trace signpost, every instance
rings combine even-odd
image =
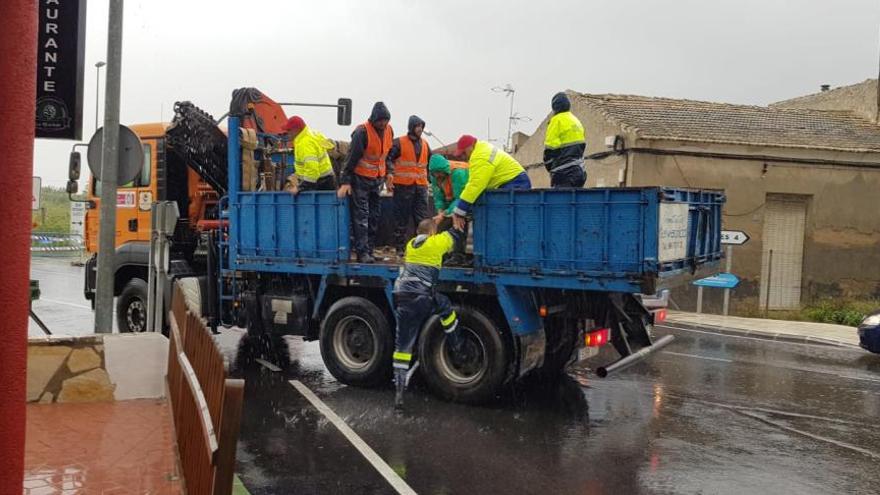
[[[40,138],[69,139],[78,140],[82,139],[83,93],[83,81],[85,50],[86,0],[39,0],[38,5],[39,16],[38,29],[36,110],[35,121],[35,137]]]
[[[697,287],[697,313],[701,312],[703,308],[703,287],[720,287],[724,289],[724,305],[722,311],[726,317],[730,311],[730,290],[739,285],[739,279],[729,271],[733,265],[733,246],[741,246],[749,241],[749,235],[741,230],[721,230],[721,244],[727,246],[727,251],[724,272],[717,275],[694,282]],[[699,283],[720,277],[723,275],[727,275],[737,280],[734,284],[730,278],[726,279],[729,285],[713,285],[709,283]]]
[[[35,211],[39,210],[41,206],[41,177],[33,177],[32,196],[32,210]]]
[[[82,201],[75,201],[70,203],[70,234],[79,236],[82,242],[84,242],[84,225],[86,209],[86,203]]]

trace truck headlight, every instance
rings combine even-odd
[[[864,318],[859,326],[876,326],[880,325],[880,314],[873,314],[875,315],[870,315]]]

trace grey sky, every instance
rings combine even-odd
[[[342,95],[354,99],[354,124],[365,120],[374,101],[383,100],[389,106],[397,133],[405,131],[407,117],[414,113],[427,120],[427,127],[447,143],[466,131],[485,139],[490,118],[493,138],[504,138],[509,100],[489,89],[509,83],[516,89],[515,111],[535,119],[519,127],[530,134],[548,111],[552,93],[565,89],[761,104],[817,91],[820,84],[845,85],[877,76],[880,35],[880,3],[876,0],[715,0],[479,1],[326,1],[127,0],[125,6],[122,95],[122,122],[127,124],[171,119],[174,101],[190,100],[216,116],[226,111],[233,88],[255,86],[277,101],[333,102]],[[107,2],[92,0],[88,6],[85,89],[84,139],[94,132],[95,62],[106,57]],[[42,176],[44,185],[63,186],[70,141],[36,140],[35,175]],[[331,109],[295,109],[309,124],[333,138],[347,138],[352,128],[338,127]]]

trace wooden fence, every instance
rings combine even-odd
[[[175,284],[170,317],[169,356],[167,378],[178,449],[186,492],[191,495],[227,495],[231,493],[235,464],[235,454],[239,431],[244,388],[244,380],[226,378],[223,357],[213,339],[211,331],[202,323],[201,319],[188,310],[182,292]]]

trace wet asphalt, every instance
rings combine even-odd
[[[855,349],[774,342],[662,327],[657,335],[674,334],[675,342],[648,361],[601,380],[590,369],[615,358],[609,349],[555,383],[525,382],[491,406],[477,407],[442,402],[418,384],[410,395],[405,415],[393,412],[391,388],[371,390],[341,386],[324,370],[317,344],[288,337],[291,367],[280,373],[260,367],[238,368],[247,381],[238,463],[241,478],[252,493],[392,493],[396,492],[323,415],[287,382],[293,378],[302,381],[330,407],[419,494],[521,493],[528,494],[796,493],[801,494],[880,493],[880,358]]]
[[[341,433],[287,381],[300,380],[352,428],[418,494],[668,494],[677,493],[734,494],[880,494],[880,356],[849,348],[784,343],[659,326],[657,335],[674,334],[675,342],[643,363],[600,380],[590,369],[615,359],[610,348],[553,383],[526,381],[493,404],[479,408],[437,400],[417,382],[409,395],[405,415],[392,411],[392,389],[359,389],[339,384],[323,367],[317,343],[288,337],[290,367],[280,373],[239,360],[240,330],[227,330],[218,338],[237,375],[247,379],[238,455],[238,473],[251,494],[396,494],[393,488]],[[44,297],[33,307],[57,333],[75,334],[91,332],[92,312],[81,295],[82,269],[64,260],[33,259],[32,276],[40,279]]]

